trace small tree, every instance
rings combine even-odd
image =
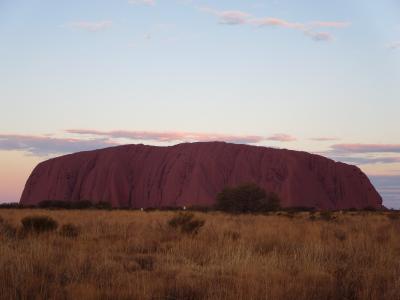
[[[216,208],[223,211],[231,212],[235,213],[258,212],[274,211],[280,208],[280,200],[278,195],[271,192],[267,193],[266,191],[255,184],[245,184],[232,188],[228,187],[224,189],[217,195],[216,202]]]

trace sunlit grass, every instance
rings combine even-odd
[[[218,213],[196,213],[195,217],[206,222],[195,234],[187,234],[168,225],[175,212],[102,211],[96,210],[81,211],[55,210],[0,210],[1,228],[11,227],[17,229],[13,234],[0,229],[0,299],[95,299],[400,299],[400,219],[384,213],[335,213],[332,219],[320,218],[318,212],[313,219],[306,213],[261,216],[253,215],[230,215]],[[46,215],[56,220],[61,228],[56,231],[33,234],[23,234],[20,219],[32,215]],[[66,223],[76,229],[76,234],[69,235],[60,231]]]

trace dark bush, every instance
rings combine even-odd
[[[106,209],[111,208],[111,204],[104,202],[98,202],[98,203],[94,205],[92,201],[86,200],[82,200],[70,202],[69,201],[57,200],[46,200],[39,202],[40,203],[36,206],[40,208],[51,209],[86,209],[93,208]]]
[[[193,205],[188,207],[187,206],[187,210],[191,211],[204,212],[204,213],[209,212],[213,210],[213,208],[209,206]]]
[[[159,208],[158,209],[158,210],[163,211],[179,211],[183,210],[183,208],[178,206],[163,206]]]
[[[195,216],[193,213],[185,212],[180,212],[168,221],[168,225],[173,228],[179,230],[183,233],[190,234],[197,234],[199,230],[205,223],[205,221],[200,219],[195,218]]]
[[[316,220],[316,216],[313,214],[312,214],[309,216],[309,220],[314,221]]]
[[[145,210],[143,211],[148,212],[154,212],[158,210],[157,208],[153,207],[148,207],[143,209]]]
[[[91,201],[87,200],[82,200],[80,201],[72,202],[71,205],[73,209],[88,209],[93,207],[93,205]]]
[[[29,232],[39,233],[53,231],[57,229],[58,225],[58,224],[55,220],[50,217],[46,216],[27,216],[21,220],[21,222],[23,226],[24,231]]]
[[[346,232],[342,230],[338,229],[334,231],[334,235],[339,241],[343,241],[346,240],[347,236]]]
[[[47,208],[64,209],[70,209],[71,207],[71,203],[66,201],[52,200],[45,200],[40,202],[39,202],[37,206],[40,208]]]
[[[319,215],[321,220],[328,221],[334,220],[335,218],[334,214],[330,211],[321,211]]]
[[[3,236],[7,238],[13,238],[15,237],[17,233],[17,229],[1,217],[0,218],[0,237]]]
[[[23,208],[21,204],[17,203],[1,203],[0,205],[0,209],[16,209]]]
[[[99,201],[101,202],[96,203],[94,207],[97,209],[101,209],[110,210],[112,209],[112,207],[111,203],[103,201]]]
[[[143,255],[135,257],[135,262],[139,265],[141,270],[151,271],[154,269],[155,263],[155,258],[152,256],[146,255]]]
[[[389,212],[391,213],[387,214],[387,217],[388,219],[393,221],[400,220],[400,214],[398,213]]]
[[[312,207],[301,206],[297,207],[289,207],[284,209],[285,211],[293,213],[302,212],[311,212],[315,211],[315,207]]]
[[[357,212],[358,210],[356,208],[352,207],[353,208],[349,208],[344,211],[351,212]]]
[[[373,212],[380,211],[376,208],[371,206],[368,206],[363,209],[365,212]]]
[[[17,233],[17,229],[15,227],[8,223],[4,223],[0,225],[0,236],[2,235],[8,238],[12,238],[16,237]]]
[[[236,213],[263,212],[274,211],[280,209],[280,200],[278,195],[272,192],[268,193],[265,190],[254,184],[245,184],[233,188],[227,187],[217,195],[216,203],[216,207],[218,210]]]
[[[75,238],[79,235],[80,231],[79,227],[75,226],[77,225],[72,224],[68,223],[70,224],[66,224],[62,225],[59,231],[60,235],[65,236],[63,237]]]

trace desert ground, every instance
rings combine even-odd
[[[371,212],[299,213],[277,212],[266,215],[232,215],[215,212],[204,213],[195,212],[198,227],[186,229],[170,221],[177,216],[177,212],[149,212],[122,210],[71,210],[3,209],[0,213],[0,299],[345,299],[400,299],[400,215],[393,212]],[[57,229],[42,233],[24,230],[21,221],[25,216],[51,216],[58,224]]]

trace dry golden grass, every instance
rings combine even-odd
[[[196,213],[197,217],[207,221],[197,235],[184,234],[168,226],[167,222],[174,216],[173,212],[101,211],[81,211],[0,210],[0,220],[15,227],[20,227],[20,220],[27,215],[49,215],[61,225],[70,223],[79,227],[79,236],[73,237],[54,232],[37,235],[0,230],[0,299],[308,299],[400,299],[400,219],[381,213],[358,213],[336,214],[336,219],[329,221],[320,220],[317,213],[315,221],[310,220],[309,214],[257,216],[251,215],[232,216],[219,213]]]

